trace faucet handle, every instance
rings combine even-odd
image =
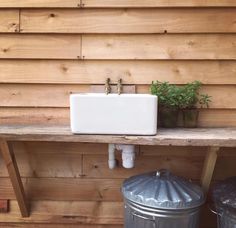
[[[122,93],[122,80],[121,77],[118,81],[117,86],[117,91],[119,95]]]
[[[110,82],[110,78],[107,78],[105,84],[105,92],[108,96],[109,93],[111,93],[111,87]]]

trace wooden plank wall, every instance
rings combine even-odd
[[[180,85],[195,80],[200,80],[204,83],[203,90],[211,95],[213,102],[210,109],[201,109],[199,125],[203,127],[236,127],[236,0],[68,0],[0,0],[0,124],[69,124],[69,106],[68,97],[71,92],[89,92],[91,84],[103,84],[106,78],[110,77],[115,84],[121,76],[125,84],[136,84],[138,93],[147,92],[152,80],[169,81]],[[126,170],[119,167],[111,172],[107,166],[107,145],[47,143],[26,142],[14,144],[20,171],[27,194],[32,201],[32,216],[22,220],[3,161],[0,158],[0,199],[10,199],[10,214],[0,214],[0,227],[46,227],[50,228],[61,227],[75,228],[77,223],[82,228],[121,228],[123,221],[123,208],[120,187],[123,180],[132,175],[162,168],[167,168],[178,174],[199,181],[206,148],[176,147],[138,147],[136,168],[132,170]],[[214,177],[216,181],[235,174],[234,170],[236,159],[233,149],[221,149]],[[205,207],[202,219],[202,227],[209,228],[216,227],[214,218]]]

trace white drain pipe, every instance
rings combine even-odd
[[[122,163],[123,167],[129,169],[134,167],[135,155],[135,146],[133,145],[115,144],[109,144],[108,149],[109,154],[108,163],[110,169],[114,169],[116,166],[115,153],[115,149],[120,150],[122,153]]]
[[[115,151],[116,147],[115,149],[115,144],[109,144],[108,147],[108,154],[109,152],[108,156],[109,154],[108,159],[108,165],[110,169],[114,169],[116,166]]]

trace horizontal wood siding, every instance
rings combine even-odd
[[[236,127],[236,0],[53,0],[0,0],[0,124],[18,125],[29,124],[69,125],[69,95],[74,92],[90,92],[92,85],[103,85],[108,76],[115,85],[120,77],[125,85],[136,85],[137,93],[149,93],[149,87],[152,81],[159,80],[181,85],[200,79],[204,84],[201,91],[212,96],[212,102],[209,109],[200,109],[199,127]],[[120,188],[124,179],[136,174],[164,168],[198,183],[201,176],[204,158],[207,148],[137,146],[135,169],[128,170],[121,168],[121,154],[117,151],[118,166],[114,171],[107,168],[107,144],[25,142],[12,143],[27,195],[32,201],[30,218],[22,218],[16,201],[3,160],[0,156],[0,199],[10,199],[10,213],[0,215],[0,227],[7,228],[60,228],[64,227],[73,228],[123,228],[123,203]],[[221,148],[214,175],[214,182],[235,175],[236,150]],[[216,228],[216,218],[204,207],[201,222],[201,228]]]
[[[223,59],[231,59],[236,60],[236,34],[231,34],[192,34],[188,35],[91,35],[83,36],[83,47],[82,54],[84,59],[147,59],[145,60],[154,59],[166,59],[170,60],[173,59],[200,60],[204,59],[208,60]]]
[[[79,35],[72,36],[64,35],[31,35],[33,34],[25,35],[18,35],[20,34],[8,35],[5,34],[0,36],[0,58],[5,59],[76,59],[80,58],[81,46],[81,36]]]
[[[80,0],[0,0],[0,7],[5,8],[34,8],[43,7],[47,8],[51,7],[62,8],[72,7],[76,8],[80,6]]]
[[[49,125],[53,125],[57,124],[70,125],[69,108],[42,108],[36,107],[32,108],[22,107],[5,107],[0,109],[0,114],[1,124],[16,125],[22,125],[27,124],[34,125],[43,125],[46,123]],[[199,124],[198,122],[199,127],[229,127],[236,126],[236,109],[201,109],[199,117]]]
[[[164,32],[173,33],[229,33],[236,32],[236,26],[235,19],[236,9],[232,8],[216,9],[199,9],[194,9],[113,9],[105,9],[61,10],[21,10],[21,32],[30,33],[34,32],[45,33],[49,32],[52,33],[166,33]]]
[[[173,0],[127,0],[81,0],[39,0],[0,0],[0,7],[5,8],[14,8],[18,7],[25,8],[66,8],[89,7],[95,8],[106,7],[111,8],[128,7],[132,8],[139,7],[137,8],[154,7],[232,7],[236,6],[235,0],[177,0],[179,1]]]
[[[146,1],[140,0],[118,0],[120,1],[114,0],[83,0],[84,7],[112,7],[110,8],[117,7],[132,7],[130,8],[137,7],[143,8],[146,7],[232,7],[236,6],[236,2],[233,0],[144,0]]]
[[[236,61],[211,61],[207,60],[199,61],[192,61],[188,60],[180,61],[173,60],[161,61],[149,60],[151,61],[141,60],[136,60],[132,61],[124,60],[119,61],[115,60],[100,61],[96,60],[79,61],[75,60],[50,60],[2,60],[0,63],[0,83],[7,83],[58,84],[103,84],[107,77],[110,77],[112,83],[116,83],[121,76],[124,84],[150,84],[150,82],[155,80],[164,81],[169,81],[170,83],[183,84],[196,80],[200,80],[205,84],[223,84],[236,85],[236,80],[235,74],[236,70]]]
[[[73,93],[80,92],[90,92],[90,85],[50,85],[30,84],[26,85],[10,84],[2,84],[0,87],[0,95],[2,99],[0,107],[56,107],[54,108],[63,107],[69,107],[69,95]],[[211,108],[218,109],[236,109],[235,96],[236,85],[221,86],[217,85],[211,86],[204,86],[201,91],[204,93],[208,93],[212,98]],[[136,87],[138,93],[149,93],[149,85],[141,85]]]
[[[1,8],[0,13],[0,33],[12,33],[19,32],[19,10],[2,10]]]

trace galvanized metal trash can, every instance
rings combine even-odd
[[[220,182],[214,186],[212,193],[212,197],[215,204],[215,211],[212,211],[217,214],[218,222],[218,228],[236,228],[236,177],[232,177],[230,178]]]
[[[204,194],[201,188],[184,179],[174,175],[166,170],[162,170],[132,177],[125,181],[122,188],[125,204],[125,228],[197,228],[199,225],[199,214],[201,205],[205,202]]]

